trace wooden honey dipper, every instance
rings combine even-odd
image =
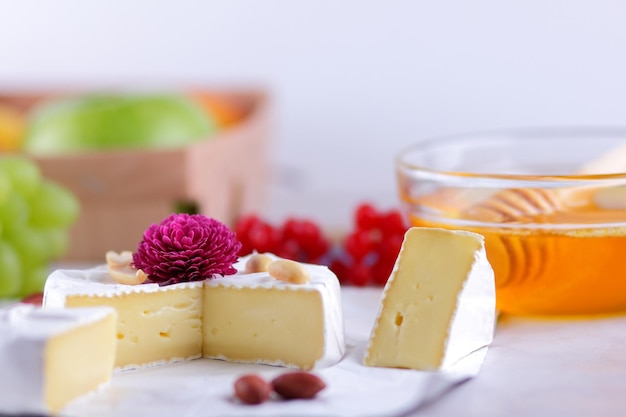
[[[462,210],[461,217],[488,222],[499,223],[516,221],[522,218],[549,214],[586,204],[591,201],[601,208],[610,209],[626,209],[626,187],[622,186],[614,187],[600,187],[596,186],[559,189],[519,188],[502,190],[491,195],[485,199]],[[623,144],[587,164],[575,173],[579,176],[608,174],[626,171],[626,144]]]

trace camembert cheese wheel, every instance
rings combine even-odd
[[[307,370],[329,366],[340,360],[345,352],[344,329],[339,283],[336,276],[324,265],[300,264],[310,278],[305,282],[291,282],[277,279],[265,271],[246,274],[245,269],[248,257],[244,257],[234,265],[238,272],[228,276],[219,276],[207,280],[162,286],[152,283],[133,285],[119,284],[112,279],[106,266],[85,270],[56,270],[47,280],[44,292],[44,307],[59,307],[112,306],[119,315],[117,337],[118,354],[116,368],[126,369],[204,357],[238,362],[257,363],[298,368]]]

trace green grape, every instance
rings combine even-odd
[[[6,173],[0,169],[0,204],[3,204],[8,198],[12,191],[11,181]]]
[[[50,260],[52,251],[49,245],[47,237],[41,231],[25,225],[24,226],[12,229],[5,234],[4,240],[11,243],[14,248],[17,252],[24,265],[28,265],[44,263]]]
[[[48,252],[47,252],[49,260],[55,260],[61,257],[65,253],[69,246],[69,232],[65,229],[57,228],[38,229],[38,233],[42,234],[46,242]]]
[[[8,156],[2,156],[0,159],[0,170],[6,174],[13,187],[13,190],[25,196],[29,196],[33,194],[39,186],[42,179],[41,173],[37,165],[33,162],[25,157],[12,155]]]
[[[40,185],[39,189],[35,192],[29,200],[31,209],[30,216],[30,224],[37,228],[62,228],[69,227],[77,219],[80,208],[79,202],[73,194],[63,187],[53,182],[44,180]]]
[[[11,230],[17,230],[25,226],[28,221],[30,211],[27,202],[23,197],[16,193],[11,193],[3,204],[0,205],[0,222],[3,226],[3,231],[5,235],[9,234]]]
[[[20,296],[24,297],[35,293],[42,292],[44,288],[45,282],[49,274],[49,270],[47,266],[45,265],[24,268],[23,272],[23,276],[22,285],[20,292]]]
[[[0,298],[14,297],[19,294],[22,284],[22,268],[19,256],[15,250],[6,242],[0,242]]]
[[[0,155],[0,298],[22,296],[41,291],[48,273],[48,262],[61,256],[67,250],[69,237],[67,230],[77,218],[79,211],[79,204],[75,196],[63,187],[43,178],[38,166],[32,161],[25,157],[14,155]]]

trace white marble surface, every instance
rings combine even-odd
[[[440,400],[419,411],[415,416],[432,417],[458,415],[484,417],[496,416],[519,417],[533,417],[622,416],[626,414],[625,386],[626,382],[626,315],[580,319],[501,318],[497,328],[496,337],[479,375],[456,389]]]
[[[382,392],[376,399],[380,408],[398,411],[394,414],[383,414],[389,416],[434,417],[463,416],[490,417],[494,416],[521,417],[595,417],[622,416],[626,414],[626,401],[624,397],[626,382],[626,315],[589,318],[539,318],[501,317],[498,323],[494,342],[489,349],[481,369],[477,375],[432,401],[420,404],[420,390],[417,386],[415,398],[405,398],[401,407]],[[367,309],[353,311],[351,323],[360,323],[354,332],[365,333],[373,317]],[[365,289],[361,297],[368,300],[367,305],[372,305],[378,294],[376,289]],[[364,314],[362,320],[354,320],[359,311]],[[132,384],[132,378],[126,378]]]

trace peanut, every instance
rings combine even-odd
[[[269,264],[268,269],[269,274],[275,279],[291,283],[300,284],[306,283],[310,281],[310,275],[306,269],[299,263],[291,260],[283,259],[279,259]]]
[[[144,271],[135,269],[132,265],[132,252],[128,251],[124,251],[120,253],[117,253],[113,251],[108,251],[105,256],[108,266],[110,276],[118,283],[128,285],[137,285],[147,281],[148,276]]]
[[[251,255],[246,263],[245,268],[245,273],[267,272],[269,264],[273,262],[273,259],[269,256],[264,254],[260,254],[256,253],[256,254]]]
[[[311,373],[305,372],[289,372],[281,375],[272,380],[271,383],[273,390],[284,399],[309,399],[313,398],[322,390],[327,386],[321,378]]]
[[[253,405],[259,404],[269,399],[272,389],[270,384],[259,376],[254,374],[247,374],[240,377],[235,381],[234,386],[235,395],[242,403]]]

